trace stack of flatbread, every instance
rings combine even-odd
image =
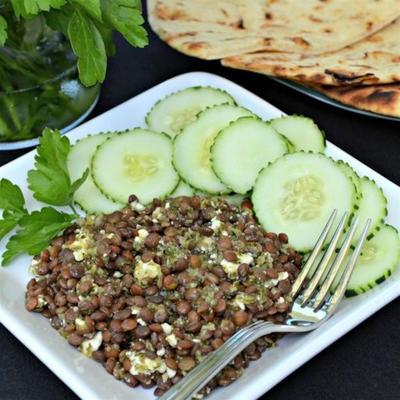
[[[292,80],[310,87],[340,102],[362,109],[393,116],[400,116],[400,0],[294,0],[148,0],[149,21],[154,31],[169,45],[186,54],[204,59],[222,59],[222,65]]]

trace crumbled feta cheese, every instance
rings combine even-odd
[[[265,287],[269,288],[275,286],[281,281],[287,279],[289,276],[290,275],[286,272],[281,272],[278,274],[278,278],[274,279],[271,279],[265,282]]]
[[[277,303],[275,304],[283,304],[285,300],[283,299],[285,298],[281,297],[277,300]]]
[[[146,238],[149,234],[149,232],[147,230],[142,228],[138,230],[138,236],[135,237],[134,242],[138,244],[142,244]]]
[[[146,326],[147,324],[143,319],[139,318],[137,320],[138,324],[140,324],[142,326]]]
[[[272,256],[271,253],[267,252],[265,252],[263,253],[264,259],[263,261],[266,265],[267,263],[267,266],[272,268],[273,266],[274,261]]]
[[[136,315],[140,313],[140,308],[136,306],[132,306],[131,309],[131,311],[132,315]]]
[[[37,307],[35,308],[39,309],[43,307],[48,304],[47,300],[45,299],[44,295],[40,294],[38,297],[38,300]]]
[[[198,242],[198,246],[201,250],[206,251],[212,248],[213,241],[212,238],[208,237],[202,237],[202,239]]]
[[[170,324],[166,323],[162,323],[161,326],[164,333],[168,335],[172,333],[172,326]]]
[[[224,258],[221,262],[221,266],[222,266],[226,274],[230,277],[236,276],[239,265],[239,264],[228,261],[225,259]]]
[[[80,318],[76,318],[74,322],[76,327],[76,328],[81,329],[83,329],[87,327],[87,325],[84,319]]]
[[[175,334],[171,334],[167,336],[165,337],[167,338],[165,338],[168,343],[171,347],[176,347],[178,343]]]
[[[135,201],[131,203],[131,208],[135,211],[140,212],[144,210],[145,208],[145,206],[139,202],[137,201]]]
[[[222,232],[223,237],[224,236],[229,236],[228,232],[224,230]]]
[[[167,372],[166,372],[168,376],[168,377],[172,379],[176,375],[177,371],[172,369],[168,367],[167,368]]]
[[[113,275],[113,277],[118,278],[120,278],[124,275],[119,271],[115,271]]]
[[[227,273],[229,277],[233,277],[236,276],[239,265],[243,263],[249,264],[253,262],[254,260],[251,254],[247,253],[245,254],[239,254],[237,255],[238,261],[238,263],[234,263],[226,260],[225,259],[221,261],[221,265],[226,273]]]
[[[238,259],[240,263],[242,263],[251,264],[254,260],[253,256],[249,253],[245,253],[247,254],[242,254],[238,255]]]
[[[146,263],[144,263],[144,262],[140,260],[136,262],[134,269],[134,276],[137,281],[141,282],[146,280],[155,279],[162,276],[161,267],[160,265],[156,263],[152,260]]]
[[[82,342],[80,346],[80,351],[85,355],[88,357],[91,357],[93,352],[98,350],[100,347],[102,343],[103,339],[102,332],[100,332],[100,331],[96,333],[92,339],[89,339]]]
[[[131,364],[131,367],[129,372],[133,375],[140,375],[138,374],[150,375],[156,372],[158,372],[162,374],[166,372],[167,368],[165,364],[162,359],[158,357],[154,359],[147,357],[144,353],[140,353],[132,351],[128,351],[125,355],[129,360]]]
[[[170,203],[168,202],[166,202],[165,207],[167,209],[171,208],[170,207]]]
[[[220,229],[222,224],[220,220],[219,220],[215,217],[214,216],[211,220],[211,228],[215,233],[219,232]]]
[[[216,327],[214,323],[207,323],[207,324],[202,326],[200,332],[200,337],[204,337],[208,331],[215,331],[216,329]],[[195,339],[192,340],[195,341]]]
[[[271,280],[267,280],[264,285],[266,288],[270,288],[276,286],[278,284],[278,280],[276,279],[269,279]]]
[[[153,212],[152,214],[153,222],[156,222],[162,219],[163,217],[163,213],[161,212],[161,208],[159,207],[157,207]]]
[[[39,264],[40,263],[39,260],[33,259],[32,260],[30,266],[30,272],[34,275],[38,274],[37,273],[36,268]]]
[[[210,258],[213,260],[217,259],[217,254],[214,253],[210,255]]]
[[[241,309],[241,310],[245,310],[245,305],[238,296],[236,296],[233,302],[233,304]]]
[[[280,272],[278,275],[278,281],[281,281],[287,279],[289,276],[288,272]]]
[[[76,261],[82,261],[87,258],[94,256],[96,252],[96,249],[94,245],[94,241],[91,233],[82,227],[81,229],[77,230],[76,237],[74,241],[70,244],[65,247],[73,251],[73,254]]]
[[[157,350],[156,354],[159,356],[164,356],[165,354],[165,348],[160,348],[162,349]]]
[[[254,302],[254,298],[252,295],[245,293],[238,293],[240,294],[236,295],[233,301],[233,305],[238,307],[242,310],[245,310],[246,306],[246,304],[250,304]]]

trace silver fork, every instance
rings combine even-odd
[[[260,337],[274,332],[295,333],[311,331],[317,328],[332,316],[344,294],[356,262],[366,238],[371,222],[368,218],[359,240],[348,262],[344,264],[359,222],[357,217],[353,220],[336,257],[332,260],[348,218],[348,214],[344,213],[326,250],[323,254],[324,244],[336,217],[338,210],[334,210],[316,243],[313,250],[292,287],[293,306],[285,321],[279,324],[263,321],[258,321],[240,330],[215,351],[211,353],[198,365],[162,396],[159,400],[188,400],[205,386],[209,381],[250,344]],[[321,254],[322,258],[309,281],[305,280],[317,261]],[[333,286],[338,278],[337,287]]]

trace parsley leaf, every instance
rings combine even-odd
[[[45,14],[46,22],[51,29],[62,32],[64,36],[68,37],[68,29],[69,23],[74,11],[74,9],[70,4],[66,4],[65,6],[58,10],[52,8],[51,12]]]
[[[7,22],[4,17],[3,18],[0,14],[0,46],[4,46],[5,43],[7,39]]]
[[[86,17],[81,10],[75,9],[74,13],[69,23],[68,30],[68,34],[72,48],[78,59],[78,67],[80,79],[85,86],[91,86],[99,82],[103,82],[105,78],[107,63],[106,51],[103,39],[100,33],[92,19]]]
[[[19,187],[7,179],[4,178],[0,180],[0,209],[16,212],[21,211],[26,213],[25,206],[25,201],[22,193]]]
[[[72,0],[72,2],[73,2],[80,5],[90,16],[100,21],[102,20],[102,14],[100,4],[100,0]]]
[[[7,179],[3,178],[0,182],[0,209],[3,209],[3,215],[1,220],[0,218],[0,240],[16,226],[17,226],[21,218],[27,214],[25,207],[25,201],[22,193],[18,186],[15,185]]]
[[[3,219],[0,220],[0,240],[6,235],[13,229],[17,226],[20,219],[16,217],[12,216],[4,216],[3,214]]]
[[[48,11],[52,8],[59,8],[63,6],[66,2],[66,0],[11,0],[11,1],[16,17],[19,18],[22,16],[24,18],[28,18],[32,16],[37,15],[42,11]]]
[[[41,252],[57,234],[71,225],[73,221],[77,216],[72,214],[66,214],[58,211],[50,207],[45,207],[39,211],[35,211],[28,215],[22,217],[19,223],[21,227],[14,236],[12,236],[7,244],[5,253],[3,255],[2,265],[6,266],[17,256],[24,253],[35,255]]]
[[[74,192],[80,187],[88,175],[87,170],[80,179],[71,184],[67,168],[67,159],[70,148],[70,143],[67,137],[61,135],[59,131],[46,128],[43,132],[37,151],[35,158],[35,169],[28,172],[28,185],[34,196],[38,200],[49,204],[58,206],[71,205]]]
[[[96,25],[103,39],[106,51],[107,56],[114,56],[115,54],[115,46],[113,40],[113,29],[108,27],[102,23],[100,23],[96,21]]]
[[[141,26],[144,22],[141,12],[141,3],[137,0],[102,0],[101,2],[104,19],[112,26],[123,35],[126,40],[133,46],[142,48],[148,44],[148,38],[146,30]]]

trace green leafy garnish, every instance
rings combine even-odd
[[[0,209],[7,211],[14,212],[16,213],[21,212],[26,213],[25,206],[25,201],[22,193],[19,187],[7,179],[4,178],[0,180]]]
[[[2,219],[0,219],[0,240],[8,233],[17,226],[22,217],[26,215],[27,213],[25,206],[25,201],[22,193],[19,187],[15,185],[7,179],[4,178],[0,180],[0,207],[3,211]]]
[[[84,85],[89,86],[94,85],[97,81],[101,82],[104,80],[106,72],[107,58],[106,51],[103,39],[93,20],[85,17],[85,16],[78,8],[74,13],[69,23],[68,30],[68,35],[70,39],[73,50],[78,57],[78,68],[81,80]]]
[[[101,5],[101,1],[99,0],[71,0],[74,2],[79,5],[92,17],[100,21],[102,20]]]
[[[35,211],[28,215],[23,216],[19,222],[20,230],[11,238],[7,244],[5,253],[3,255],[2,265],[5,266],[9,264],[13,258],[21,254],[26,253],[33,255],[40,253],[59,232],[69,227],[77,216],[73,214],[67,214],[56,210],[50,207],[45,207],[39,211]]]
[[[144,21],[140,0],[3,0],[10,5],[6,14],[0,17],[0,47],[4,45],[7,38],[7,29],[11,30],[8,35],[13,37],[21,35],[32,41],[31,35],[25,35],[27,26],[35,18],[39,18],[52,29],[63,33],[71,43],[72,48],[78,59],[79,76],[82,83],[88,87],[105,80],[107,61],[107,57],[114,54],[114,47],[112,36],[114,31],[120,32],[130,44],[136,47],[145,47],[148,43],[147,31],[143,28]],[[22,43],[24,51],[26,43]],[[37,42],[42,38],[37,38]]]
[[[3,18],[0,14],[0,46],[3,46],[5,43],[7,39],[7,22],[4,17]]]
[[[28,18],[32,16],[37,15],[42,11],[48,11],[52,8],[59,8],[63,6],[66,2],[66,0],[11,0],[12,5],[16,16],[18,18],[22,16],[24,18]]]
[[[140,1],[136,0],[102,0],[103,11],[105,20],[113,27],[122,34],[127,41],[132,45],[138,47],[142,47],[146,46],[148,42],[147,38],[147,34],[144,28],[141,26],[144,22],[140,8]]]
[[[28,185],[33,194],[36,199],[45,203],[58,206],[72,205],[74,192],[80,187],[88,175],[89,171],[87,170],[80,179],[72,183],[69,177],[67,166],[67,159],[71,146],[68,138],[61,135],[59,131],[46,128],[42,134],[35,158],[35,169],[28,172]]]
[[[68,138],[62,135],[57,131],[46,129],[41,137],[35,158],[35,169],[28,171],[28,184],[35,198],[48,204],[61,206],[68,205],[72,208],[74,214],[68,214],[49,207],[43,208],[39,211],[34,211],[30,215],[26,209],[24,197],[19,187],[6,179],[0,180],[0,207],[3,211],[3,215],[0,221],[0,240],[15,227],[19,227],[15,235],[11,237],[6,246],[6,250],[3,255],[2,266],[8,265],[12,259],[23,253],[35,255],[41,252],[58,233],[69,227],[78,216],[73,207],[73,194],[82,184],[89,174],[87,169],[81,178],[72,183],[69,177],[67,166],[67,159],[71,146]]]

